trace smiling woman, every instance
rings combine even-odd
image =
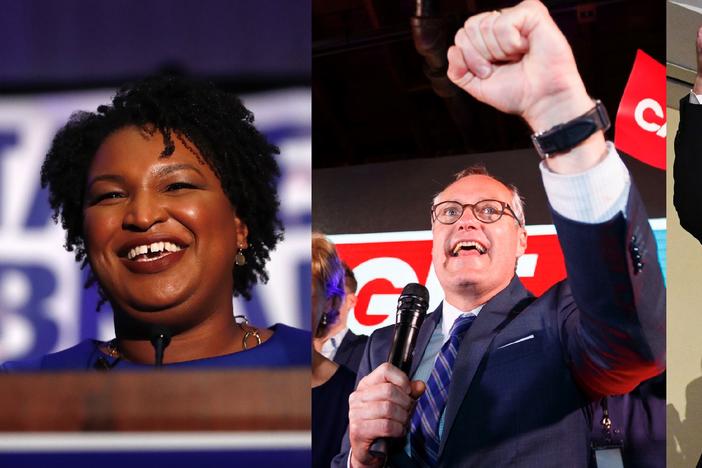
[[[268,279],[265,264],[282,234],[276,187],[279,170],[273,155],[279,151],[254,128],[252,115],[237,98],[210,85],[169,77],[157,77],[123,87],[108,106],[100,106],[96,113],[77,112],[56,136],[42,168],[42,185],[48,186],[54,217],[66,229],[66,247],[90,271],[88,285],[97,283],[101,297],[113,307],[116,339],[106,342],[90,340],[32,362],[5,363],[4,369],[97,369],[130,368],[163,364],[175,367],[212,366],[308,366],[310,361],[310,333],[280,324],[263,330],[235,319],[231,294],[249,298],[252,285]]]

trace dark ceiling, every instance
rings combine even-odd
[[[417,1],[407,0],[313,0],[313,167],[318,168],[361,164],[375,162],[471,153],[481,153],[530,147],[529,128],[518,118],[502,114],[480,103],[451,85],[445,79],[445,52],[456,31],[470,14],[507,7],[517,2],[511,1],[452,0]],[[602,99],[614,118],[637,50],[642,49],[661,63],[665,63],[665,2],[658,0],[608,0],[585,2],[552,0],[544,1],[571,44],[581,73],[590,95]],[[415,41],[424,54],[418,53]]]

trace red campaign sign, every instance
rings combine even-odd
[[[356,332],[369,333],[374,328],[392,323],[395,312],[397,297],[407,283],[418,282],[426,285],[430,292],[431,308],[437,306],[443,295],[431,264],[431,240],[392,241],[385,235],[379,235],[379,241],[370,240],[362,243],[351,243],[337,242],[337,248],[340,256],[354,272],[358,283],[357,302],[348,326]],[[563,257],[555,230],[550,230],[555,233],[530,235],[528,239],[528,247],[519,264],[518,273],[523,283],[532,293],[539,295],[566,276]]]
[[[645,163],[660,169],[666,170],[666,80],[665,67],[639,49],[616,116],[614,147]]]
[[[339,255],[354,272],[358,283],[357,302],[353,312],[358,324],[372,328],[383,323],[394,310],[372,310],[369,306],[374,295],[389,295],[398,296],[406,283],[413,282],[427,284],[428,277],[431,265],[431,241],[421,240],[417,241],[385,242],[373,242],[336,245]]]

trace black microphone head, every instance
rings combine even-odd
[[[404,287],[402,291],[401,296],[415,296],[424,300],[428,303],[429,299],[429,294],[428,290],[424,285],[417,283],[409,283]]]
[[[419,318],[419,326],[429,307],[429,293],[427,288],[423,285],[416,283],[409,283],[404,288],[398,300],[396,323],[404,321],[417,321]]]

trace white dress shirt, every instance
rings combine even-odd
[[[343,328],[343,329],[323,343],[320,353],[321,354],[328,359],[333,361],[339,347],[348,331],[348,328]]]

